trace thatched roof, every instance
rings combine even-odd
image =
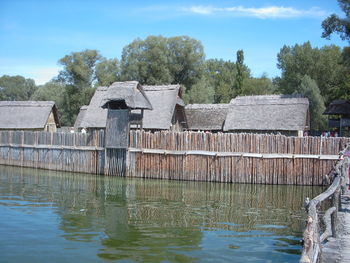
[[[49,117],[52,111],[58,128],[60,126],[56,107],[54,101],[0,101],[0,129],[44,129]]]
[[[81,111],[83,116],[80,122],[78,121],[76,128],[105,128],[107,119],[107,109],[101,107],[106,107],[107,103],[111,101],[119,101],[123,100],[128,107],[132,109],[152,109],[152,106],[147,97],[141,85],[136,81],[128,81],[126,82],[114,82],[111,86],[107,87],[98,87],[95,92],[93,96],[87,109],[83,108]],[[83,113],[85,110],[85,114]],[[78,116],[79,118],[80,112]]]
[[[224,131],[235,130],[247,130],[276,131],[295,131],[308,129],[309,124],[308,123],[309,120],[308,115],[309,102],[307,98],[302,98],[298,96],[286,95],[263,95],[261,96],[246,96],[238,97],[232,100],[231,101],[224,127]]]
[[[226,117],[228,110],[228,104],[190,104],[185,107],[185,110],[187,119],[188,129],[193,130],[222,130]]]
[[[86,112],[88,108],[88,107],[89,106],[85,105],[81,107],[78,115],[75,122],[74,127],[75,128],[79,128],[81,127],[81,123],[85,116]]]
[[[107,90],[107,87],[98,87],[95,92],[93,96],[87,109],[81,109],[81,111],[85,111],[85,115],[83,112],[83,117],[81,121],[76,128],[105,128],[106,126],[107,114],[107,109],[102,109],[100,106],[105,94]],[[79,113],[78,117],[81,114]]]
[[[131,109],[145,109],[152,110],[152,106],[143,90],[142,86],[136,81],[127,81],[123,82],[116,82],[109,86],[105,93],[100,106],[103,108],[107,108],[107,103],[114,101],[125,101],[126,106]]]
[[[326,115],[350,115],[350,102],[346,100],[340,99],[339,100],[335,100],[331,102],[324,113]]]
[[[143,123],[143,128],[148,129],[158,129],[156,130],[165,129],[170,129],[172,122],[172,117],[173,117],[176,105],[179,105],[180,107],[184,107],[184,103],[181,97],[181,89],[180,85],[160,85],[158,86],[143,86],[143,88],[152,105],[153,110],[147,111],[144,112]]]

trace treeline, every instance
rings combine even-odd
[[[277,55],[278,61],[277,66],[281,71],[281,76],[273,79],[265,75],[257,78],[252,76],[249,69],[244,62],[244,51],[240,50],[232,54],[235,61],[216,59],[205,59],[204,49],[201,42],[188,36],[180,36],[167,38],[162,36],[150,36],[145,39],[137,39],[123,48],[121,60],[116,58],[108,59],[104,57],[96,50],[86,50],[69,54],[57,61],[63,68],[56,77],[44,85],[36,86],[33,80],[18,76],[1,76],[0,81],[0,100],[54,100],[59,108],[62,125],[72,125],[81,106],[88,104],[97,86],[107,86],[116,81],[136,80],[143,84],[151,85],[162,84],[181,84],[185,90],[184,98],[187,103],[227,103],[233,98],[239,95],[283,94],[301,94],[310,99],[311,129],[324,129],[326,123],[323,114],[325,108],[332,100],[341,98],[350,99],[350,55],[349,48],[342,49],[334,45],[325,46],[320,48],[312,46],[310,42],[282,47]],[[322,23],[324,30],[324,37],[328,37],[334,32],[340,33],[344,40],[349,40],[347,24],[342,29],[341,22],[348,23],[349,18],[342,19],[336,16],[332,15]],[[342,7],[345,12],[350,6],[346,2]]]

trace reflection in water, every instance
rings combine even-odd
[[[7,167],[0,166],[0,250],[5,262],[41,262],[45,261],[61,262],[70,257],[74,257],[74,262],[122,261],[133,262],[241,262],[243,257],[245,262],[295,262],[299,258],[301,233],[304,223],[303,199],[307,196],[312,197],[321,192],[323,188],[313,187],[228,184],[197,182],[185,182],[106,177]]]

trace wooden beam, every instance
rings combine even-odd
[[[230,152],[222,152],[206,151],[198,150],[178,151],[174,150],[154,149],[129,148],[130,153],[131,152],[137,153],[152,154],[177,155],[200,155],[204,156],[225,157],[248,157],[252,158],[273,159],[310,159],[333,160],[338,160],[340,155],[321,155],[299,154],[268,154],[252,153]]]

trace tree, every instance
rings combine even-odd
[[[193,85],[191,90],[189,92],[185,93],[184,98],[185,102],[188,103],[192,104],[193,103],[210,104],[214,102],[214,96],[215,92],[213,87],[210,84],[208,80],[204,77],[202,77],[197,83]]]
[[[323,130],[326,126],[326,118],[323,114],[326,108],[325,107],[324,101],[316,82],[307,75],[305,75],[300,79],[300,83],[295,93],[299,93],[303,95],[309,99],[310,119],[310,125],[312,130]]]
[[[326,103],[327,103],[334,99],[336,94],[344,85],[344,72],[346,72],[346,68],[341,64],[342,56],[341,49],[335,45],[325,46],[320,49],[312,47],[309,41],[301,45],[296,44],[294,47],[284,46],[277,55],[278,61],[277,67],[282,70],[281,78],[277,79],[278,86],[280,93],[290,94],[294,92],[301,78],[306,75],[315,80]]]
[[[19,101],[28,100],[36,90],[37,88],[33,79],[27,79],[22,76],[16,75],[18,76],[13,76],[3,75],[0,79],[0,99],[3,100],[8,100],[12,101],[19,100]]]
[[[348,0],[338,0],[338,2],[341,8],[345,13],[346,17],[345,18],[341,18],[337,15],[336,14],[332,14],[322,22],[322,26],[323,30],[322,37],[329,39],[331,35],[331,34],[336,33],[340,35],[341,39],[350,41],[350,1]]]
[[[238,50],[236,54],[237,60],[236,59],[237,74],[235,84],[235,95],[241,95],[243,87],[243,83],[245,78],[244,65],[244,54],[243,50]]]
[[[112,84],[113,82],[120,81],[120,65],[118,60],[116,59],[102,59],[101,62],[97,63],[96,66],[95,71],[97,82],[94,86],[108,86]]]
[[[59,72],[58,79],[59,80],[68,85],[73,85],[80,89],[88,88],[92,87],[92,85],[96,78],[95,71],[95,67],[98,62],[102,60],[102,57],[97,50],[85,50],[81,52],[74,52],[60,59],[59,63],[65,68]]]
[[[60,117],[60,121],[65,125],[66,114],[63,110],[63,106],[64,100],[63,102],[66,87],[65,85],[59,82],[55,81],[51,81],[44,84],[45,85],[38,86],[38,88],[35,92],[31,97],[30,99],[32,100],[47,101],[54,101],[58,109]]]
[[[214,103],[228,103],[233,97],[233,89],[235,82],[237,71],[235,63],[229,61],[225,61],[221,59],[220,60],[216,59],[210,59],[205,62],[204,70],[204,74],[205,78],[209,81],[209,85],[213,87],[215,92],[214,97]]]
[[[167,39],[161,36],[148,36],[145,40],[137,39],[125,47],[123,47],[121,64],[122,74],[122,80],[136,80],[143,84],[155,85],[158,84],[168,84],[172,83],[174,79],[170,72],[169,65],[169,51],[167,48]]]
[[[195,39],[191,38],[187,36],[180,36],[168,38],[167,43],[167,47],[170,53],[169,60],[169,67],[170,73],[173,77],[173,83],[178,83],[183,85],[190,89],[196,82],[200,80],[202,76],[205,57],[204,50],[201,42]]]
[[[204,61],[204,53],[202,45],[199,41],[186,36],[167,38],[160,36],[148,36],[145,40],[137,39],[123,48],[121,64],[121,75],[123,80],[137,80],[142,84],[154,85],[159,84],[181,84],[187,87],[188,92],[194,84],[201,78]]]
[[[350,42],[350,0],[338,0],[339,5],[344,12],[346,16],[345,18],[341,18],[335,14],[330,15],[329,17],[325,19],[322,23],[323,30],[322,37],[329,39],[332,34],[336,33],[340,35],[341,39],[346,40]],[[333,95],[334,98],[340,98],[349,99],[350,83],[349,85],[350,75],[350,47],[348,46],[343,48],[342,55],[342,60],[341,62],[346,69],[342,76],[342,80],[344,85],[335,91]]]
[[[93,85],[96,79],[95,69],[97,64],[104,60],[97,50],[85,50],[81,52],[74,52],[66,56],[59,60],[59,64],[63,65],[63,69],[59,73],[57,80],[66,86],[63,94],[62,111],[62,123],[65,125],[73,125],[73,124],[81,106],[89,104],[91,98],[94,92]]]
[[[276,88],[272,81],[268,78],[266,74],[264,74],[259,78],[248,78],[244,79],[243,86],[241,94],[244,95],[260,95],[273,94],[276,90]]]

